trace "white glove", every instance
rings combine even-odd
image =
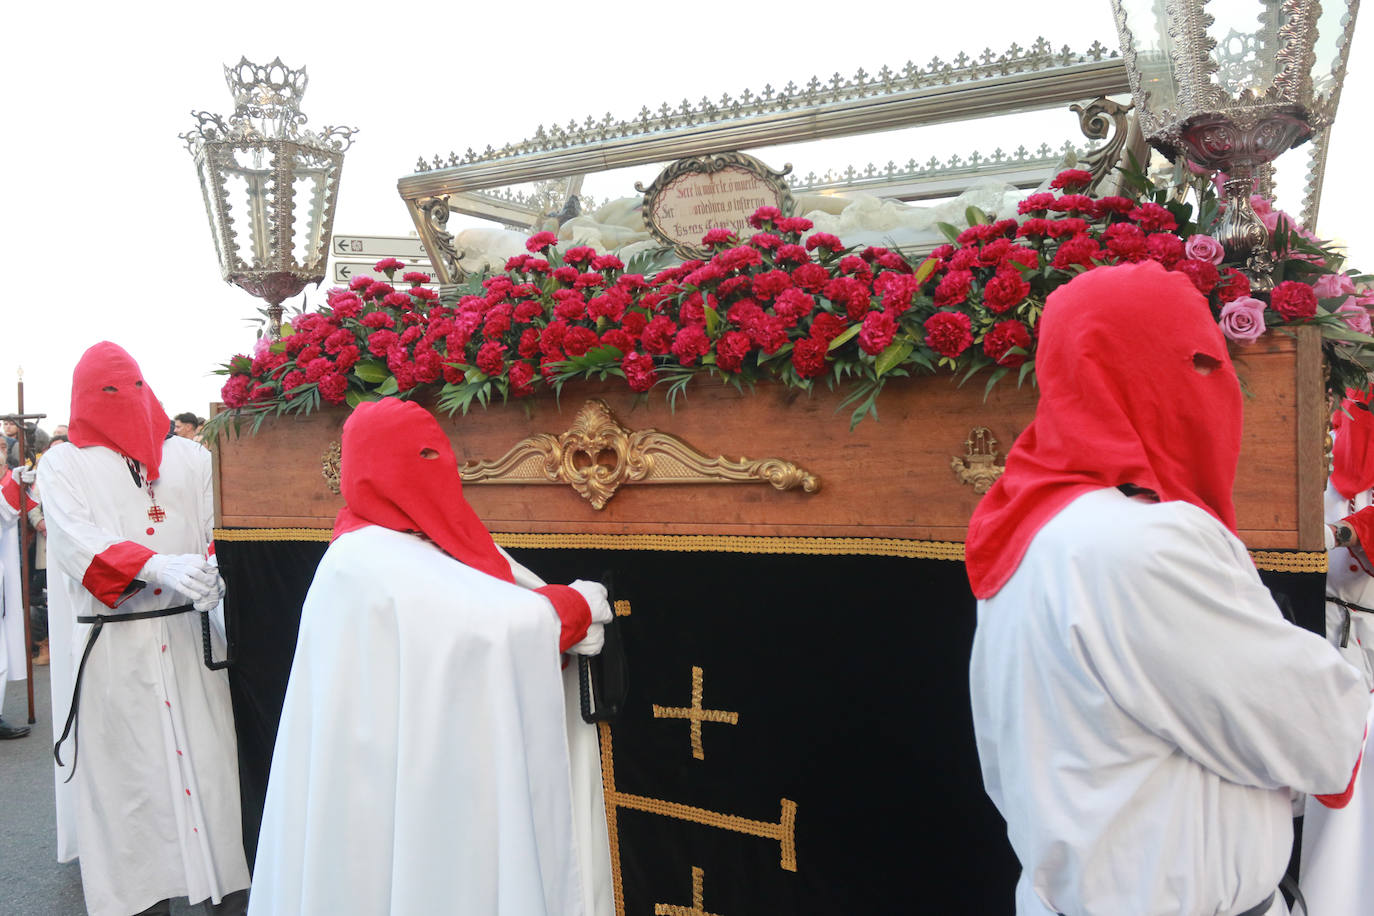
[[[583,639],[569,648],[568,653],[587,656],[597,655],[601,652],[605,642],[604,625],[613,619],[613,612],[607,598],[607,591],[602,584],[584,580],[577,580],[570,583],[570,587],[579,593],[587,602],[591,611],[592,621]]]
[[[210,567],[204,558],[197,554],[154,554],[143,566],[136,578],[170,587],[195,601],[205,598],[216,589],[219,578],[218,573]]]
[[[213,611],[223,599],[225,592],[225,585],[221,577],[211,568],[211,573],[215,578],[215,583],[211,590],[204,597],[193,600],[193,609],[198,612],[206,612]]]
[[[607,589],[601,583],[584,580],[575,580],[568,586],[580,594],[586,601],[591,611],[591,618],[594,623],[601,624],[609,623],[613,618],[613,611],[608,601]]]
[[[36,480],[36,468],[31,466],[17,467],[14,471],[15,478],[22,484],[26,486],[32,485]]]

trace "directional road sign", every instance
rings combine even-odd
[[[331,243],[331,252],[333,256],[343,258],[363,259],[372,258],[379,260],[387,257],[395,257],[406,261],[408,266],[413,260],[429,258],[419,237],[403,236],[372,236],[335,234]]]
[[[408,262],[403,270],[396,271],[394,281],[387,281],[385,273],[374,269],[375,261],[334,261],[332,268],[332,282],[345,285],[358,276],[370,276],[378,280],[392,282],[394,286],[400,284],[404,273],[415,271],[426,273],[434,278],[435,274],[428,261],[421,261],[413,264]],[[424,285],[438,286],[437,279],[433,283]]]

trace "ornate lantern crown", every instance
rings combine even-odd
[[[308,118],[298,108],[308,82],[305,69],[291,70],[277,58],[264,66],[242,59],[236,66],[224,68],[226,82],[235,100],[235,112],[227,121],[209,112],[192,112],[199,125],[181,137],[195,160],[223,279],[267,301],[273,337],[280,333],[281,301],[323,280],[343,158],[356,128],[326,127],[317,132],[304,128]]]
[[[1227,173],[1227,214],[1218,234],[1232,256],[1249,260],[1252,270],[1262,275],[1267,268],[1260,249],[1267,247],[1267,233],[1248,203],[1257,174],[1282,153],[1326,129],[1334,121],[1359,0],[1255,0],[1111,0],[1142,132],[1151,144],[1173,160],[1182,155],[1203,168]],[[1318,162],[1314,194],[1320,191],[1320,166]]]

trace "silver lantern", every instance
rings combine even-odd
[[[1154,147],[1175,161],[1179,155],[1204,168],[1225,173],[1225,210],[1217,235],[1231,260],[1245,263],[1253,280],[1264,286],[1272,266],[1268,234],[1249,202],[1255,181],[1281,153],[1324,133],[1334,121],[1359,0],[1154,0],[1111,0],[1142,132]],[[1320,160],[1313,166],[1317,177],[1314,193],[1320,193]]]
[[[299,106],[308,82],[305,69],[289,70],[279,58],[264,66],[242,59],[236,66],[223,68],[236,108],[228,121],[207,112],[192,112],[199,125],[181,137],[194,157],[223,279],[268,302],[269,332],[274,339],[280,336],[282,301],[324,278],[343,158],[357,129],[336,126],[310,131]]]

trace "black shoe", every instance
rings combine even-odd
[[[30,726],[11,726],[0,719],[0,740],[20,738],[29,734],[30,730]]]

